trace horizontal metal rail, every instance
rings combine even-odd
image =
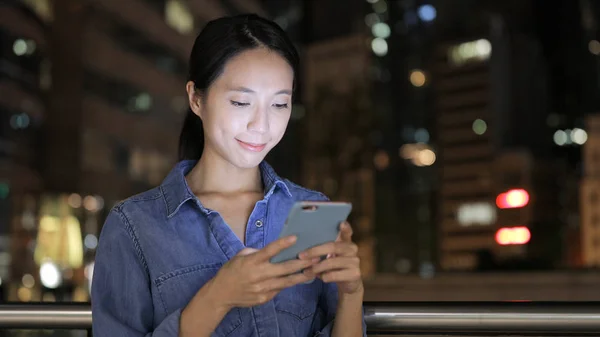
[[[600,302],[514,302],[436,302],[428,303],[418,302],[388,303],[378,302],[365,304],[365,314],[369,333],[391,334],[396,333],[459,335],[522,335],[545,336],[555,335],[566,336],[585,336],[589,335],[600,336]]]
[[[0,304],[0,329],[76,329],[87,330],[91,329],[92,323],[92,317],[90,303],[38,303],[34,304],[14,303]]]
[[[523,335],[546,336],[552,335],[573,336],[600,335],[600,302],[444,302],[394,302],[390,303],[378,302],[367,302],[365,306],[365,316],[369,334],[432,334],[455,335]],[[84,303],[74,303],[28,304],[0,304],[0,329],[75,329],[90,330],[92,321],[90,304]]]

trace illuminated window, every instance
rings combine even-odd
[[[177,31],[182,34],[188,34],[194,31],[194,19],[188,7],[183,1],[179,0],[169,0],[165,5],[165,19],[167,24]]]
[[[67,200],[69,196],[45,196],[42,201],[40,218],[34,255],[34,260],[38,265],[43,266],[50,263],[71,268],[78,268],[82,266],[83,262],[83,246],[80,222],[74,215],[70,214],[69,208]]]
[[[460,205],[456,214],[457,220],[461,226],[486,225],[490,225],[496,222],[497,214],[496,208],[492,204],[484,202],[478,203],[468,203]]]
[[[483,39],[467,42],[451,47],[448,53],[449,60],[452,65],[459,66],[469,62],[478,62],[484,61],[489,59],[492,51],[492,46],[489,40]]]
[[[53,21],[53,13],[52,9],[53,9],[51,0],[22,0],[22,2],[29,6],[41,19],[47,22]]]

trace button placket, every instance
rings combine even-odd
[[[264,203],[259,201],[250,215],[250,218],[247,224],[246,237],[246,246],[253,248],[260,249],[264,247],[264,236],[266,228],[265,209]]]

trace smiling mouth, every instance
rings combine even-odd
[[[239,143],[241,147],[249,151],[254,152],[260,152],[265,149],[266,145],[266,143],[264,144],[260,144],[245,142],[238,139],[235,140]]]

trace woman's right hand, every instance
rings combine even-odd
[[[250,307],[266,303],[282,290],[289,287],[312,280],[315,276],[309,267],[318,263],[320,259],[295,260],[274,264],[270,263],[270,259],[286,248],[291,247],[296,241],[296,237],[286,237],[273,242],[260,250],[247,248],[242,250],[219,270],[216,276],[204,285],[182,311],[180,322],[180,337],[195,336],[210,336],[226,314],[235,307]],[[202,317],[201,321],[197,317]]]
[[[266,303],[283,289],[312,280],[316,276],[308,270],[301,271],[320,262],[319,258],[305,261],[300,259],[274,264],[269,260],[283,250],[295,244],[296,238],[292,236],[279,239],[271,243],[262,249],[258,250],[248,248],[244,249],[222,267],[214,278],[210,282],[217,299],[227,310],[237,307],[249,307]]]

